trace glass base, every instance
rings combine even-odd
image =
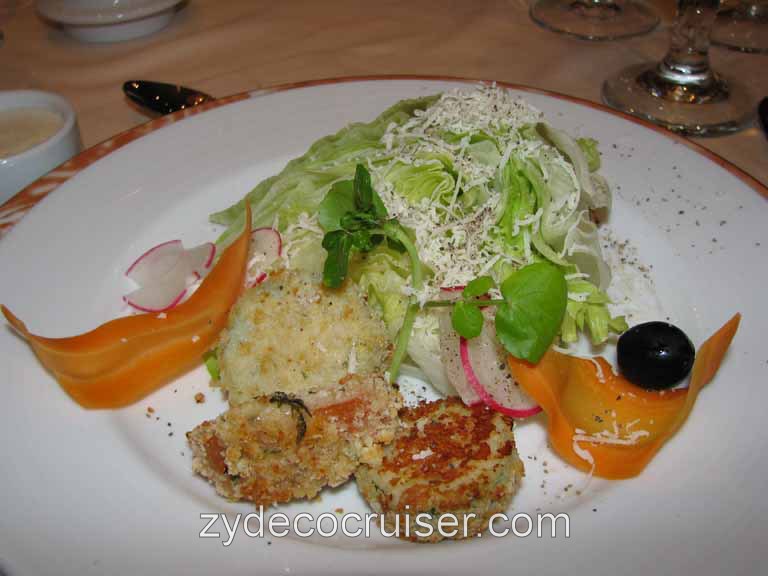
[[[722,11],[718,15],[711,34],[711,42],[716,45],[743,52],[752,53],[768,53],[768,8],[751,12],[740,5],[739,7]]]
[[[736,81],[715,76],[710,83],[703,85],[690,84],[686,85],[669,81],[658,75],[658,63],[647,63],[626,68],[604,82],[602,92],[603,101],[614,108],[664,127],[672,131],[686,135],[706,136],[735,132],[744,128],[754,115],[754,108],[744,87]]]
[[[589,0],[538,0],[530,7],[530,17],[539,25],[549,30],[588,40],[612,40],[645,34],[654,29],[659,23],[659,16],[644,3],[637,0],[629,0],[613,2],[596,2]]]

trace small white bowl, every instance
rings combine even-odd
[[[19,153],[5,157],[0,157],[0,205],[29,184],[77,154],[83,148],[75,113],[68,101],[56,94],[31,90],[16,90],[14,91],[0,91],[0,112],[16,109],[42,109],[52,111],[61,117],[62,122],[57,131],[45,140]]]
[[[37,11],[45,19],[62,27],[67,34],[81,41],[103,43],[129,40],[151,34],[167,26],[175,14],[177,6],[183,0],[37,0]]]

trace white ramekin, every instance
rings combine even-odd
[[[32,90],[15,90],[13,91],[0,91],[0,110],[7,110],[17,108],[42,108],[51,110],[59,114],[63,119],[63,124],[57,132],[45,141],[21,153],[0,159],[0,204],[2,204],[33,181],[68,160],[83,148],[75,113],[68,101],[56,94]]]

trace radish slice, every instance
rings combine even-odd
[[[473,406],[482,403],[481,398],[469,384],[459,356],[457,352],[459,348],[459,336],[452,327],[451,323],[450,312],[444,309],[439,309],[435,312],[438,318],[440,334],[440,355],[448,380],[466,405]],[[441,298],[450,298],[441,294]]]
[[[177,265],[184,253],[184,249],[181,240],[174,240],[162,243],[148,250],[144,253],[126,270],[125,275],[140,286],[144,286],[153,280],[162,277]]]
[[[495,339],[492,321],[488,313],[484,313],[486,318],[481,335],[469,341],[461,336],[459,340],[459,354],[466,381],[486,405],[499,412],[514,418],[527,418],[543,411],[516,383],[506,365],[506,353]]]
[[[122,298],[125,303],[142,312],[161,312],[177,305],[189,292],[189,288],[205,276],[212,267],[216,251],[215,245],[208,242],[185,251],[181,240],[173,240],[151,248],[132,264],[125,274],[141,287]]]
[[[160,312],[170,309],[179,303],[187,293],[187,278],[189,274],[186,260],[182,257],[178,262],[163,278],[154,281],[124,296],[123,300],[132,307],[143,312]]]
[[[251,236],[250,251],[250,257],[246,279],[246,284],[252,287],[264,281],[267,276],[267,272],[277,258],[281,257],[282,251],[282,240],[278,230],[271,228],[258,228],[253,231]]]
[[[265,272],[261,272],[253,279],[251,285],[250,283],[250,287],[256,286],[257,285],[263,282],[267,278],[267,274]]]
[[[216,254],[216,248],[215,244],[208,242],[185,251],[183,256],[186,260],[186,265],[196,280],[200,280],[207,275],[211,268]]]

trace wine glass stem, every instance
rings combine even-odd
[[[740,0],[740,4],[739,9],[744,15],[755,18],[768,16],[768,0]]]
[[[714,81],[714,77],[709,64],[708,52],[710,43],[709,38],[710,31],[714,22],[719,4],[719,0],[678,0],[678,10],[672,33],[671,47],[659,66],[658,72],[661,77],[668,81],[683,84],[692,84],[705,85]]]

